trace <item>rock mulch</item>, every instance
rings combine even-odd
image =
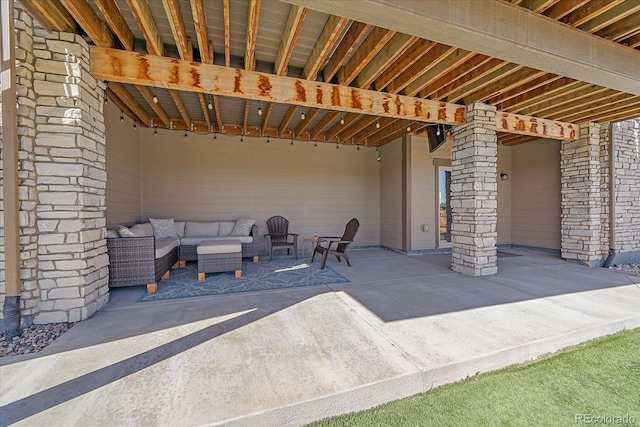
[[[639,276],[640,276],[640,263],[633,263],[631,264],[615,265],[614,268],[616,270],[622,271],[628,274]]]
[[[0,357],[17,355],[35,353],[43,349],[69,330],[76,323],[51,323],[53,324],[36,325],[23,329],[21,335],[15,337],[11,340],[6,340],[4,332],[0,332]]]

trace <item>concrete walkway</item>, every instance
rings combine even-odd
[[[134,302],[145,292],[141,287],[113,291],[108,306],[87,321],[81,322],[40,354],[0,359],[0,424],[109,426],[116,425],[298,425],[328,416],[358,410],[417,393],[482,372],[529,360],[564,347],[621,330],[640,327],[640,278],[600,268],[591,269],[565,262],[555,256],[513,249],[506,252],[521,255],[499,258],[499,274],[485,278],[469,278],[449,270],[450,255],[407,256],[384,250],[353,251],[352,269],[331,259],[328,265],[351,281],[335,285],[142,303]]]

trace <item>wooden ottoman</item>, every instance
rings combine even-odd
[[[242,275],[242,243],[238,240],[208,240],[200,243],[197,247],[198,280],[201,281],[205,280],[205,273],[235,271],[235,277],[239,279]]]

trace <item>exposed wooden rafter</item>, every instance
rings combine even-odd
[[[274,74],[279,75],[286,75],[289,61],[299,34],[309,9],[302,7],[293,5],[291,8],[285,29],[282,37],[274,67]]]
[[[181,59],[190,61],[193,60],[193,49],[191,41],[187,35],[185,26],[180,9],[180,4],[178,0],[162,0],[163,5],[168,19],[175,43],[178,49]]]
[[[311,80],[315,80],[317,76],[318,71],[328,56],[350,21],[348,19],[331,15],[328,20],[314,47],[304,68],[302,74],[303,78]]]
[[[258,26],[260,11],[261,0],[250,0],[247,25],[245,49],[245,62],[244,66],[245,70],[255,70],[255,49],[257,38]]]
[[[138,25],[141,30],[146,42],[147,50],[150,54],[160,56],[164,55],[164,46],[156,25],[148,5],[147,1],[127,0],[127,3]]]
[[[338,72],[338,82],[342,85],[347,85],[351,83],[363,69],[375,56],[393,36],[396,32],[376,27],[363,42],[360,48],[356,50],[352,57],[349,60]]]
[[[230,65],[230,7],[229,0],[223,0],[223,14],[224,36],[224,44],[225,60],[225,64],[228,68]]]
[[[120,42],[126,50],[133,50],[134,44],[134,37],[122,14],[115,3],[115,0],[94,0],[96,5],[103,15],[112,30]]]
[[[42,23],[45,28],[63,32],[75,32],[76,28],[76,21],[60,2],[60,0],[20,0],[20,2],[38,21]]]
[[[198,48],[200,53],[201,62],[211,64],[214,62],[214,48],[213,43],[209,38],[207,26],[207,20],[204,5],[204,0],[191,0],[191,5],[192,15],[196,32],[196,36],[198,44]]]
[[[131,94],[122,84],[115,82],[109,82],[109,89],[115,93],[115,94],[139,120],[144,126],[149,127],[151,123],[151,117]]]
[[[323,80],[329,83],[345,61],[349,58],[365,36],[369,30],[371,26],[357,21],[353,21],[324,67],[323,72]]]

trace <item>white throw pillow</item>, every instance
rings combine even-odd
[[[118,233],[120,236],[121,237],[139,237],[125,226],[119,226],[118,229]]]
[[[158,219],[150,218],[149,220],[153,226],[154,234],[155,239],[177,237],[177,233],[174,221],[174,218],[164,219]]]
[[[248,219],[237,219],[235,225],[233,229],[229,235],[232,236],[248,236],[250,232],[253,225],[255,224],[256,220]]]
[[[141,237],[152,237],[154,236],[153,227],[150,222],[146,222],[144,223],[136,224],[131,227],[130,226],[130,230],[138,236]]]

